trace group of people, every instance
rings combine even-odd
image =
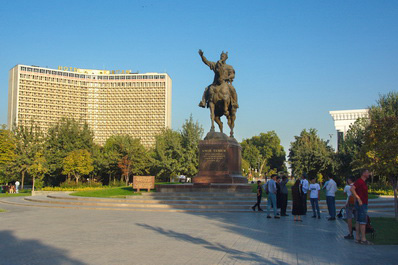
[[[309,195],[313,213],[312,218],[321,219],[319,206],[320,194],[321,189],[326,190],[326,199],[329,216],[328,220],[332,221],[336,220],[336,213],[335,194],[338,189],[337,184],[331,175],[322,187],[316,182],[316,178],[311,178],[309,183],[306,173],[299,177],[291,188],[292,194],[292,213],[295,222],[302,222],[301,216],[307,214],[307,199]],[[348,239],[354,239],[353,232],[352,218],[356,218],[356,242],[363,244],[371,244],[366,239],[367,210],[368,200],[368,189],[365,181],[369,178],[369,170],[362,170],[361,176],[357,181],[351,176],[347,181],[347,186],[343,189],[347,195],[347,199],[345,207],[346,211],[346,215],[349,233],[345,238]],[[288,189],[286,185],[289,181],[287,177],[274,174],[262,187],[261,181],[257,181],[257,203],[251,208],[254,210],[263,211],[261,207],[261,201],[264,190],[267,195],[267,218],[272,218],[270,214],[271,208],[273,209],[274,218],[278,219],[282,216],[287,216],[286,211],[288,199]],[[277,212],[280,208],[280,213]]]
[[[15,193],[19,193],[19,189],[20,183],[18,180],[14,183],[14,185],[1,186],[1,192]]]
[[[263,188],[267,196],[267,218],[271,218],[270,213],[271,208],[273,208],[274,218],[280,218],[280,216],[288,216],[286,212],[288,200],[288,189],[286,185],[289,180],[285,175],[281,177],[275,174],[274,174],[268,182],[262,188],[261,181],[257,181],[257,202],[252,208],[254,212],[258,207],[258,211],[263,211],[260,205],[261,203]],[[277,209],[281,209],[279,214]]]

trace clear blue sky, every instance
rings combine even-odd
[[[128,69],[141,72],[167,72],[173,81],[172,127],[178,129],[191,112],[208,132],[210,126],[208,110],[197,107],[204,88],[212,82],[213,74],[201,61],[197,51],[201,48],[209,60],[217,60],[221,51],[229,51],[229,62],[236,70],[235,86],[239,96],[240,108],[237,113],[236,128],[236,138],[240,140],[274,129],[281,139],[286,151],[296,135],[304,128],[317,128],[322,138],[327,139],[332,134],[334,144],[336,133],[328,110],[360,109],[374,104],[379,95],[398,89],[398,1],[154,1],[2,1],[0,8],[0,123],[7,123],[7,108],[8,70],[17,64],[24,64],[55,68],[59,65],[96,69]]]

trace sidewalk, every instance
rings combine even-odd
[[[0,257],[0,264],[39,264],[43,265],[72,264],[93,264],[97,265],[120,264],[191,264],[195,265],[206,264],[358,264],[362,265],[395,264],[398,257],[398,246],[363,246],[342,238],[346,233],[346,224],[339,220],[331,222],[323,218],[321,220],[304,217],[304,223],[294,223],[291,216],[280,219],[266,219],[265,214],[251,213],[190,213],[113,211],[105,210],[99,211],[82,209],[31,207],[1,204],[0,207],[8,211],[0,214],[0,234],[1,238]]]

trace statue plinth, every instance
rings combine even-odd
[[[243,183],[247,184],[247,179],[241,175],[241,145],[233,138],[231,138],[222,133],[214,132],[209,132],[205,138],[205,139],[199,142],[199,172],[193,179],[194,184],[228,183]]]

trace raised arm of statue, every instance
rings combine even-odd
[[[217,63],[209,61],[208,61],[204,55],[203,56],[203,52],[200,48],[199,53],[200,57],[201,55],[202,60],[206,65],[210,67],[211,71],[212,70],[215,68],[215,64]]]

